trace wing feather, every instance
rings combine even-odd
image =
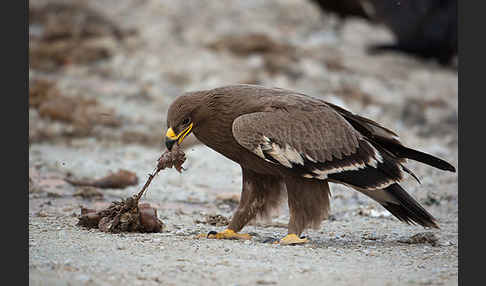
[[[240,145],[267,161],[291,169],[297,174],[305,178],[322,179],[328,179],[347,184],[364,189],[374,189],[386,187],[402,179],[402,170],[399,162],[372,144],[341,115],[333,109],[321,102],[317,104],[312,102],[305,102],[306,106],[304,111],[294,104],[283,108],[269,109],[269,111],[252,113],[239,116],[233,123],[233,136]]]

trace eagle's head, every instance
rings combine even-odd
[[[180,145],[186,136],[188,136],[201,121],[204,116],[203,112],[200,113],[203,100],[206,94],[205,92],[200,91],[196,92],[188,92],[178,97],[169,107],[167,115],[167,130],[165,136],[165,143],[169,152],[176,143]]]

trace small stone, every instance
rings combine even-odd
[[[40,211],[35,214],[39,217],[47,217],[48,216],[47,212],[43,211]]]
[[[183,230],[177,230],[175,233],[175,235],[181,236],[185,235],[185,231]]]

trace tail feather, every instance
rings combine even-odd
[[[402,221],[408,224],[418,224],[425,227],[439,228],[435,218],[429,213],[412,197],[402,188],[399,184],[395,183],[386,188],[385,187],[386,192],[392,196],[399,204],[391,202],[380,202],[382,205],[384,207],[397,218]]]
[[[452,165],[445,161],[441,159],[423,152],[406,147],[392,140],[379,136],[375,136],[374,138],[376,142],[399,158],[406,158],[421,162],[429,165],[439,169],[454,172],[457,170]]]
[[[443,160],[428,154],[403,146],[398,139],[398,135],[374,121],[352,113],[338,106],[329,103],[327,104],[340,114],[357,130],[365,136],[372,142],[378,144],[398,158],[405,158],[415,160],[443,170],[454,172],[457,170],[452,165]]]

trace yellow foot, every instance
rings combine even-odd
[[[227,229],[222,232],[217,233],[213,232],[208,233],[207,238],[212,239],[233,239],[250,240],[252,237],[248,234],[241,234],[237,233],[230,229]]]
[[[307,238],[300,238],[295,234],[289,234],[283,238],[279,241],[278,241],[273,244],[288,245],[303,244],[309,241],[308,240]]]

